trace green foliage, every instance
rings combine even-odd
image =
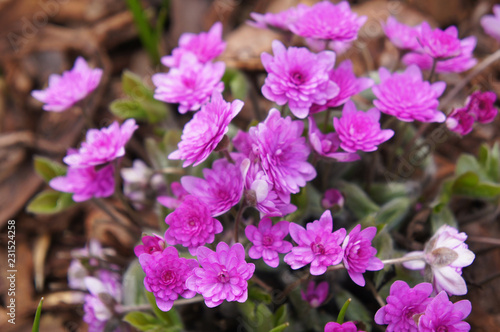
[[[244,100],[246,99],[248,92],[248,82],[245,76],[242,72],[237,69],[233,68],[227,68],[222,78],[225,86],[228,87],[233,97],[237,99]]]
[[[154,316],[147,313],[139,312],[130,312],[122,319],[126,322],[130,324],[134,327],[140,331],[152,331],[156,332],[165,331],[178,331],[180,330],[168,329],[168,327],[163,326],[163,322]]]
[[[117,99],[110,104],[110,111],[115,115],[123,119],[132,118],[141,121],[146,121],[153,124],[157,123],[163,120],[167,117],[167,106],[162,102],[154,99],[154,91],[144,84],[139,76],[127,70],[122,73],[122,88],[124,92],[129,98]]]
[[[342,182],[339,185],[339,189],[342,193],[345,199],[345,204],[348,209],[359,219],[364,218],[373,213],[377,212],[381,208],[357,185],[352,183]]]
[[[243,322],[246,330],[254,332],[279,332],[285,330],[289,326],[287,309],[286,305],[283,305],[278,308],[274,314],[271,311],[265,303],[257,303],[249,299],[246,302],[237,304],[244,319]]]
[[[157,319],[161,322],[161,326],[165,329],[161,331],[173,332],[182,331],[184,328],[182,321],[177,311],[174,307],[170,311],[165,312],[158,308],[154,294],[145,290],[144,290],[147,298],[150,304]]]
[[[65,166],[57,162],[53,161],[48,158],[40,156],[34,156],[34,168],[37,174],[41,177],[47,182],[56,177],[66,175],[67,169]]]
[[[123,276],[123,301],[124,305],[131,306],[144,304],[149,302],[144,292],[144,280],[145,274],[142,268],[139,263],[138,259],[135,259],[129,266],[125,272]]]
[[[364,323],[370,331],[371,323],[373,319],[372,315],[368,311],[363,303],[346,290],[343,290],[336,294],[335,299],[336,302],[339,307],[343,307],[346,302],[350,299],[351,300],[349,305],[350,309],[346,313],[348,320],[355,321],[360,321]]]
[[[60,212],[68,208],[74,204],[71,193],[66,193],[50,190],[45,190],[34,197],[29,203],[25,209],[29,212],[39,214],[52,214]]]
[[[32,328],[32,332],[38,332],[40,323],[42,306],[44,298],[42,297],[37,308],[34,321]]]
[[[339,324],[343,324],[345,315],[350,304],[352,300],[350,297],[344,304],[341,309],[337,318],[337,323]]]

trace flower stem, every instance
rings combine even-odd
[[[433,80],[436,68],[437,62],[438,60],[434,58],[433,61],[433,62],[429,76],[428,80],[431,84],[433,81]]]
[[[418,260],[425,260],[425,256],[424,255],[420,255],[418,256],[405,256],[397,258],[382,260],[382,263],[385,265],[390,265],[397,264],[409,261]]]
[[[239,224],[242,217],[244,211],[247,207],[247,204],[245,200],[241,203],[241,205],[235,220],[234,231],[234,237],[235,243],[238,243],[239,231]]]
[[[270,292],[274,289],[259,278],[254,274],[251,279],[251,281],[255,282],[257,284],[262,287],[265,291]]]
[[[331,108],[329,108],[325,111],[325,115],[323,127],[323,132],[325,132],[326,134],[328,127],[328,123],[330,118],[331,110],[332,112]]]

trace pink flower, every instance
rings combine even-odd
[[[328,282],[324,281],[316,285],[315,281],[310,281],[307,288],[306,293],[301,289],[301,295],[303,300],[309,303],[312,308],[316,308],[322,305],[328,296],[329,292],[329,286]]]
[[[134,132],[138,127],[134,119],[128,119],[120,126],[115,120],[109,127],[100,129],[89,129],[86,134],[86,142],[83,142],[76,153],[69,154],[62,159],[68,165],[76,167],[86,167],[100,165],[114,160],[125,155],[125,146],[132,136]]]
[[[380,125],[380,113],[378,109],[373,108],[365,112],[357,110],[354,102],[348,101],[344,106],[342,113],[342,118],[333,118],[333,124],[341,142],[340,145],[345,151],[353,153],[359,150],[369,152],[377,150],[377,146],[388,140],[394,135],[394,131],[390,129],[381,130]]]
[[[274,225],[270,219],[266,217],[259,222],[258,228],[253,225],[248,225],[245,230],[245,234],[249,240],[253,245],[249,250],[248,254],[253,259],[258,259],[262,257],[265,263],[275,269],[279,264],[279,253],[288,253],[292,248],[292,243],[283,240],[288,234],[289,221],[280,221]]]
[[[290,30],[301,37],[337,41],[352,41],[356,39],[358,32],[361,27],[367,20],[367,16],[359,16],[351,11],[350,7],[347,1],[343,1],[335,5],[328,1],[321,1],[307,10],[296,20],[290,26]]]
[[[141,254],[152,254],[156,252],[161,252],[165,249],[166,245],[164,238],[158,235],[153,233],[153,236],[143,236],[142,238],[142,242],[143,244],[135,246],[134,251],[135,255],[139,258]]]
[[[99,275],[99,279],[94,277],[85,277],[84,281],[87,289],[89,290],[90,294],[85,295],[85,302],[83,307],[84,311],[84,315],[83,319],[89,326],[89,331],[101,332],[105,330],[107,323],[114,315],[109,306],[109,304],[120,304],[122,295],[121,292],[121,286],[116,276],[112,275],[108,272]],[[102,300],[103,297],[107,298],[109,302],[105,304]]]
[[[342,208],[344,204],[344,198],[342,194],[339,190],[332,188],[327,190],[326,190],[321,201],[321,205],[325,210],[330,209],[336,206]]]
[[[391,74],[386,68],[379,68],[380,84],[373,87],[373,92],[377,98],[373,103],[381,112],[397,117],[400,121],[411,122],[415,120],[423,122],[444,122],[446,118],[444,114],[436,109],[439,104],[438,97],[442,95],[446,87],[445,82],[437,82],[433,84],[423,80],[421,71],[417,66],[413,65],[407,68],[404,72]]]
[[[453,303],[449,300],[445,291],[439,293],[436,297],[434,297],[425,310],[424,314],[418,319],[418,331],[421,332],[447,331],[462,332],[470,331],[470,326],[467,322],[461,321],[464,319],[471,313],[471,303],[467,300],[463,300]]]
[[[217,246],[215,252],[205,247],[200,247],[197,252],[197,257],[201,267],[195,268],[192,275],[187,279],[186,284],[187,288],[195,292],[199,293],[204,297],[206,305],[211,308],[220,305],[224,300],[231,301],[245,302],[248,297],[248,281],[252,276],[255,270],[255,264],[245,262],[245,251],[243,247],[239,242],[229,247],[225,242],[220,242]]]
[[[325,327],[324,332],[358,332],[358,330],[356,326],[353,322],[346,322],[342,324],[339,324],[335,322],[330,322],[325,325]],[[359,330],[359,332],[364,332],[360,330]]]
[[[410,50],[418,50],[422,48],[417,38],[420,34],[421,27],[420,25],[412,27],[401,23],[397,21],[394,17],[390,16],[387,20],[386,25],[383,24],[384,31],[386,35],[393,44],[397,47],[401,49]]]
[[[203,169],[204,179],[192,176],[182,176],[181,181],[182,185],[189,194],[195,196],[209,208],[212,217],[216,217],[221,215],[228,211],[240,201],[243,191],[243,178],[239,166],[230,163],[225,159],[218,159],[212,165],[212,169]]]
[[[259,163],[263,171],[273,185],[276,192],[285,203],[290,203],[290,193],[298,193],[301,187],[305,186],[307,181],[312,180],[316,175],[316,171],[312,165],[307,162],[310,151],[305,141],[305,138],[301,136],[303,131],[303,123],[300,121],[292,121],[290,117],[282,118],[278,110],[272,108],[265,121],[250,129],[247,137],[240,142],[243,144],[235,146],[241,151],[244,150],[248,152],[250,160],[254,160]],[[251,151],[245,150],[250,147]]]
[[[67,175],[54,178],[48,183],[52,188],[62,192],[73,193],[73,200],[76,202],[82,202],[90,199],[94,197],[110,197],[114,192],[114,187],[115,183],[114,178],[114,166],[110,164],[96,171],[94,167],[87,167],[83,168],[69,167]]]
[[[309,141],[314,151],[320,156],[334,159],[340,162],[347,162],[359,160],[360,156],[354,153],[346,152],[338,152],[337,150],[340,148],[341,142],[337,133],[333,133],[323,134],[318,128],[315,122],[313,117],[309,117],[308,120],[309,123],[308,134]]]
[[[159,203],[168,208],[173,210],[177,208],[182,202],[183,201],[185,196],[189,194],[179,182],[172,182],[171,185],[171,190],[174,196],[175,197],[165,196],[158,196],[157,199]]]
[[[299,269],[311,262],[310,273],[313,275],[320,275],[326,272],[328,266],[334,265],[340,263],[343,257],[343,252],[341,245],[346,235],[346,230],[342,228],[332,233],[333,227],[331,212],[328,210],[324,212],[319,220],[307,224],[306,229],[299,225],[294,223],[290,224],[289,229],[291,237],[299,246],[293,247],[291,252],[285,256],[284,261],[291,266],[292,269]]]
[[[460,108],[458,109],[454,109],[448,116],[446,120],[446,124],[449,130],[453,131],[461,135],[466,135],[472,131],[475,119],[471,113],[468,108]]]
[[[226,43],[222,41],[222,26],[221,22],[215,22],[208,32],[203,32],[199,34],[187,33],[182,34],[179,40],[179,46],[172,51],[172,55],[162,57],[161,60],[162,64],[168,67],[179,67],[181,60],[187,53],[192,53],[200,63],[204,64],[214,59],[222,53],[226,47]]]
[[[268,13],[262,14],[253,12],[249,14],[254,21],[247,21],[246,23],[254,27],[262,29],[271,28],[278,29],[284,31],[289,31],[290,24],[294,22],[304,11],[309,9],[309,7],[300,3],[297,7],[292,7],[286,10],[282,11],[278,13]]]
[[[481,18],[480,22],[485,32],[489,35],[494,38],[498,41],[500,41],[500,5],[494,5],[493,8],[494,15],[485,15]]]
[[[476,65],[477,61],[473,56],[473,51],[477,42],[475,37],[471,36],[463,39],[460,41],[461,51],[459,55],[446,60],[441,60],[437,62],[435,70],[438,73],[449,73],[453,72],[458,73],[468,70]],[[427,54],[419,52],[411,52],[403,56],[402,61],[405,65],[409,66],[413,64],[418,66],[422,70],[431,70],[433,63],[433,58]]]
[[[214,89],[210,102],[202,106],[202,109],[193,116],[192,120],[188,122],[185,126],[181,137],[181,141],[178,145],[178,149],[169,154],[168,158],[175,160],[177,159],[184,160],[183,167],[191,165],[195,166],[203,162],[218,145],[228,131],[228,127],[233,118],[241,111],[244,103],[240,100],[235,100],[231,103],[225,102],[220,92]]]
[[[494,105],[496,98],[496,93],[489,91],[483,93],[480,91],[476,91],[469,96],[466,102],[469,112],[473,114],[480,123],[488,123],[492,122],[498,113],[498,109]]]
[[[176,247],[168,247],[163,250],[156,252],[150,255],[146,254],[139,256],[139,262],[146,275],[144,279],[144,285],[146,290],[154,294],[158,308],[163,311],[169,311],[172,307],[175,300],[180,296],[187,298],[192,298],[197,294],[186,287],[186,281],[192,273],[193,269],[198,267],[197,261],[193,259],[180,258]]]
[[[444,31],[438,28],[432,30],[428,23],[425,20],[421,25],[418,39],[422,47],[423,52],[429,55],[436,60],[442,60],[458,56],[460,54],[461,50],[460,40],[458,38],[458,29],[454,26],[450,26]]]
[[[178,67],[171,68],[168,73],[157,73],[152,76],[152,80],[156,88],[154,96],[155,99],[170,103],[179,103],[178,111],[183,114],[189,111],[198,111],[202,105],[208,102],[210,97],[214,91],[222,92],[224,88],[224,84],[220,82],[225,70],[225,64],[221,62],[212,63],[208,62],[204,64],[199,61],[193,53],[187,52],[182,57]]]
[[[242,163],[245,181],[245,187],[244,196],[247,204],[256,208],[260,213],[261,219],[265,216],[272,217],[281,217],[296,211],[296,206],[289,203],[286,203],[281,199],[274,189],[273,183],[271,181],[266,175],[258,163],[250,163],[249,159],[245,159]],[[288,202],[291,200],[288,197]]]
[[[406,268],[414,270],[421,270],[426,268],[426,263],[430,268],[432,273],[430,274],[432,283],[436,292],[441,292],[443,289],[451,295],[465,295],[467,292],[467,287],[465,281],[461,276],[463,267],[469,266],[475,258],[474,253],[468,249],[468,245],[463,242],[467,239],[466,233],[459,233],[457,229],[447,225],[444,225],[439,228],[431,239],[426,244],[423,252],[419,251],[410,252],[405,256],[414,256],[418,257],[422,256],[424,260],[415,260],[402,263]]]
[[[339,94],[326,102],[324,105],[313,105],[309,113],[316,113],[327,109],[328,108],[332,108],[340,106],[346,103],[349,99],[351,97],[373,86],[374,82],[371,78],[356,78],[353,71],[352,63],[350,60],[346,60],[340,63],[336,69],[332,69],[329,73],[330,80],[337,84],[340,90]]]
[[[314,104],[324,105],[327,100],[336,96],[339,92],[339,88],[334,82],[329,80],[328,71],[333,68],[335,61],[335,53],[328,51],[324,51],[317,54],[311,52],[306,48],[289,47],[288,49],[279,41],[275,40],[272,44],[274,57],[266,53],[261,54],[261,59],[265,69],[268,73],[262,91],[263,95],[268,99],[275,102],[279,105],[288,104],[292,113],[297,117],[303,119],[309,114],[309,108]]]
[[[162,174],[156,173],[150,168],[140,159],[136,159],[133,163],[133,166],[128,168],[122,168],[120,171],[123,181],[123,193],[131,202],[135,209],[139,210],[143,210],[149,202],[148,203],[150,197],[154,197],[158,194],[164,194],[167,188]]]
[[[411,289],[405,281],[397,280],[391,285],[390,294],[387,298],[387,304],[377,311],[374,318],[375,322],[380,325],[387,325],[387,332],[394,332],[401,331],[414,332],[420,331],[414,317],[424,312],[431,300],[429,297],[432,292],[432,285],[428,283],[420,283]]]
[[[363,273],[367,271],[375,271],[383,269],[384,265],[381,260],[375,257],[377,250],[370,244],[377,232],[376,227],[368,227],[361,231],[361,225],[357,224],[346,237],[341,248],[344,250],[344,255],[343,262],[351,279],[360,286],[364,287],[365,283]]]
[[[91,69],[82,57],[78,57],[75,62],[74,66],[71,70],[63,72],[62,75],[53,74],[49,76],[49,80],[48,87],[44,90],[36,90],[32,91],[31,95],[38,100],[44,103],[43,110],[48,111],[61,112],[67,110],[76,103],[87,97],[90,93],[96,89],[99,84],[103,72],[100,68]]]
[[[165,241],[170,245],[180,244],[188,248],[191,254],[194,255],[198,247],[208,243],[212,243],[215,238],[215,234],[221,233],[223,229],[221,222],[211,216],[209,208],[201,200],[194,196],[188,195],[177,209],[166,217],[165,222],[170,226],[165,233]]]

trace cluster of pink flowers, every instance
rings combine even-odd
[[[69,170],[65,176],[56,177],[50,181],[49,185],[58,191],[73,193],[73,199],[78,202],[84,201],[94,197],[108,197],[114,193],[114,165],[109,163],[125,155],[125,146],[132,136],[134,132],[138,127],[133,119],[129,119],[120,126],[117,122],[113,122],[109,127],[100,129],[88,129],[86,136],[86,142],[83,142],[78,150],[71,149],[63,160],[69,166]],[[98,171],[95,167],[103,165]]]
[[[183,114],[189,111],[198,111],[202,105],[208,102],[214,91],[222,92],[224,88],[224,84],[220,82],[225,70],[225,64],[222,62],[211,62],[225,50],[225,42],[222,41],[222,26],[220,22],[216,22],[212,27],[208,33],[201,33],[197,35],[190,33],[186,33],[182,35],[179,41],[179,47],[174,49],[171,56],[162,57],[162,63],[170,68],[169,73],[158,73],[152,76],[152,80],[156,88],[154,96],[157,99],[166,102],[179,104],[179,112]]]
[[[285,262],[290,265],[292,269],[299,269],[310,263],[311,264],[310,271],[311,275],[320,275],[325,273],[328,267],[337,264],[343,261],[344,265],[353,281],[360,286],[364,286],[365,282],[362,274],[368,270],[373,271],[379,270],[384,267],[383,263],[375,257],[377,250],[371,246],[371,242],[376,233],[376,227],[369,227],[360,232],[361,225],[356,226],[346,238],[346,230],[342,228],[333,233],[333,223],[330,211],[325,211],[319,220],[307,224],[306,229],[299,225],[294,223],[290,224],[289,229],[291,238],[299,245],[292,248],[291,252],[285,256]]]
[[[387,325],[387,331],[429,332],[434,331],[451,331],[464,332],[470,330],[470,325],[463,321],[471,312],[471,303],[467,300],[463,300],[453,303],[449,300],[447,293],[443,291],[434,297],[430,297],[433,290],[432,284],[426,283],[422,283],[410,288],[406,282],[398,280],[391,285],[390,294],[387,298],[387,305],[378,310],[375,316],[375,323],[382,325]]]
[[[492,122],[498,113],[498,109],[494,105],[497,97],[495,93],[489,91],[483,93],[479,91],[476,91],[467,98],[466,105],[462,108],[454,109],[447,118],[446,124],[449,129],[461,135],[466,135],[472,131],[475,120],[483,124]]]
[[[433,62],[436,61],[435,70],[437,73],[458,72],[463,72],[473,67],[478,62],[473,57],[472,53],[476,45],[476,37],[468,37],[461,40],[458,37],[458,30],[454,25],[444,30],[438,29],[432,29],[426,21],[415,27],[407,26],[390,17],[384,26],[384,30],[387,36],[397,47],[411,51],[403,56],[402,61],[408,66],[414,64],[423,70],[430,70],[433,66]]]

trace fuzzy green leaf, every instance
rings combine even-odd
[[[66,209],[74,204],[71,193],[64,193],[56,191],[51,190],[47,190],[40,193],[33,198],[30,202],[26,208],[27,211],[32,213],[39,214],[52,214],[60,212]]]
[[[40,156],[34,156],[34,167],[36,172],[47,182],[56,177],[66,175],[67,169],[65,166],[48,158]]]

